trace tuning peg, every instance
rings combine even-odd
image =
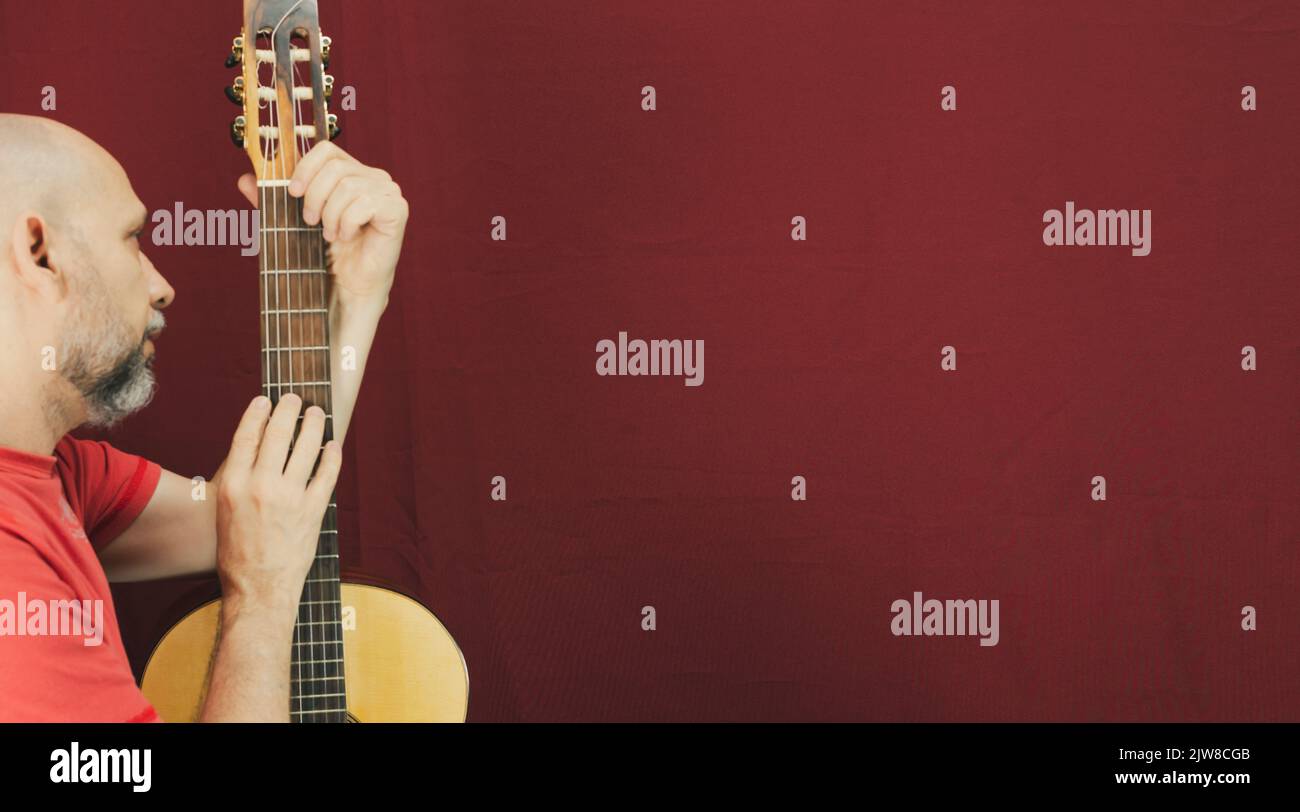
[[[233,79],[233,86],[228,86],[224,88],[225,94],[230,101],[235,104],[242,107],[244,102],[244,80],[242,76]]]
[[[332,92],[334,84],[334,77],[326,73],[323,77],[324,95],[327,100],[332,96]]]
[[[320,45],[322,68],[328,68],[330,61],[330,51],[332,41],[330,37],[321,35],[320,40]]]
[[[225,68],[233,68],[242,62],[243,48],[244,40],[242,36],[236,36],[233,41],[231,53],[226,59],[225,64]]]
[[[237,147],[243,148],[245,143],[245,135],[246,121],[245,117],[241,115],[236,117],[231,125],[230,131],[231,139]]]
[[[341,135],[341,129],[338,125],[338,115],[331,113],[327,115],[327,128],[329,135],[329,140],[335,140]]]

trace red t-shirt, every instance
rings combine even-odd
[[[119,451],[107,443],[64,436],[50,457],[0,447],[0,722],[19,721],[162,721],[137,686],[122,642],[108,584],[97,554],[135,520],[153,495],[162,471],[156,463]]]

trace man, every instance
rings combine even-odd
[[[222,579],[222,632],[201,720],[288,721],[289,655],[298,602],[340,463],[339,445],[346,431],[378,321],[387,304],[408,216],[408,204],[387,172],[365,166],[328,142],[315,147],[299,162],[288,193],[303,200],[304,221],[322,225],[331,255],[331,346],[356,348],[357,368],[342,373],[334,350],[333,441],[321,451],[319,468],[312,477],[326,417],[316,406],[303,413],[300,440],[289,450],[302,403],[286,394],[273,411],[265,396],[254,399],[238,424],[228,456],[208,486],[215,498],[195,501],[190,479],[107,445],[64,436],[80,424],[107,426],[147,404],[153,393],[153,342],[175,293],[141,249],[140,236],[148,215],[119,164],[93,141],[65,126],[40,118],[0,114],[0,620],[0,721],[155,721],[159,717],[138,689],[122,645],[107,582],[151,579],[213,571]],[[254,206],[258,198],[255,178],[245,174],[237,185]]]

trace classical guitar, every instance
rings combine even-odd
[[[301,199],[291,197],[286,189],[298,161],[313,144],[337,135],[337,118],[326,110],[334,80],[323,72],[328,65],[330,41],[319,33],[317,0],[245,0],[243,34],[236,38],[227,66],[243,70],[226,94],[244,109],[232,127],[232,137],[251,157],[260,197],[260,324],[263,391],[274,401],[292,391],[332,416],[328,256],[320,225],[308,227],[301,218]],[[443,624],[425,607],[410,597],[379,587],[341,582],[336,506],[332,501],[324,517],[316,555],[303,588],[292,644],[290,718],[296,722],[389,721],[465,721],[468,703],[468,673],[462,654]],[[220,627],[220,600],[213,600],[192,611],[164,635],[147,663],[141,688],[166,721],[194,721],[203,704]],[[332,417],[327,419],[325,441],[332,437]]]

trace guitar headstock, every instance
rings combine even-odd
[[[244,109],[231,126],[232,139],[249,154],[258,181],[287,181],[292,175],[300,158],[317,142],[338,137],[337,115],[328,113],[327,99],[332,93],[333,77],[323,73],[329,63],[330,39],[320,34],[317,0],[245,0],[242,35],[236,37],[226,67],[241,67],[241,73],[226,90],[227,97]]]

